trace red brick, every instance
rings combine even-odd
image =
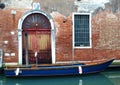
[[[74,52],[74,57],[76,61],[79,60],[83,61],[84,60],[97,60],[106,58],[110,58],[115,57],[116,59],[120,59],[120,33],[119,29],[120,25],[119,26],[120,20],[116,20],[113,18],[108,19],[107,15],[111,13],[107,12],[102,12],[98,14],[93,16],[92,17],[92,48],[88,49],[75,49]],[[13,51],[16,55],[13,57],[8,57],[4,56],[4,62],[17,62],[18,60],[18,49],[17,32],[17,27],[19,18],[22,16],[23,12],[25,12],[25,9],[15,9],[17,12],[15,16],[15,18],[14,19],[12,14],[11,16],[11,11],[12,9],[7,9],[3,10],[0,10],[0,49],[3,49],[5,54],[5,52],[12,53]],[[52,15],[54,22],[56,30],[56,60],[59,61],[68,61],[72,60],[72,15],[71,15],[67,17],[59,13],[55,13],[55,11]],[[120,17],[120,13],[116,14],[111,14],[117,17],[119,19]],[[7,45],[4,44],[5,39],[9,41],[9,44]],[[15,32],[15,35],[10,35],[11,30]],[[100,19],[103,21],[98,21]]]

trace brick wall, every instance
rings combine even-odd
[[[115,57],[116,59],[120,59],[120,52],[119,54],[120,48],[120,36],[119,25],[120,19],[119,21],[120,14],[114,14],[111,12],[104,11],[106,12],[101,12],[96,15],[92,16],[92,48],[88,49],[75,49],[74,54],[75,61],[76,60],[94,60],[98,59],[111,58]],[[57,61],[61,61],[72,60],[72,17],[71,15],[67,17],[56,12],[55,14],[55,12],[51,14],[54,20],[57,32],[56,33],[56,47]],[[56,15],[58,16],[53,16]]]
[[[18,21],[21,16],[22,16],[23,10],[15,9],[10,9],[6,8],[5,10],[1,10],[0,8],[0,49],[2,49],[4,53],[3,56],[3,61],[6,62],[17,62],[18,60],[18,39],[17,37],[18,33],[17,35]],[[16,14],[14,15],[11,14],[11,11],[14,10],[16,11]]]
[[[75,49],[74,54],[75,52],[75,57],[74,55],[75,60],[92,60],[108,58],[115,57],[116,59],[120,59],[120,29],[119,31],[120,24],[119,26],[120,20],[119,21],[120,15],[120,13],[113,14],[112,12],[106,11],[102,11],[104,12],[100,12],[92,17],[92,48],[88,49]],[[4,62],[17,62],[18,60],[18,47],[17,30],[18,20],[26,10],[27,9],[11,9],[7,8],[4,10],[0,10],[0,49],[3,49],[4,51]],[[52,12],[51,14],[53,18],[55,26],[56,32],[56,60],[59,61],[67,61],[72,60],[72,13],[67,17],[57,12]],[[11,12],[11,10],[15,10],[16,11],[16,15],[12,15]],[[8,44],[5,44],[5,41],[8,41]],[[12,52],[16,54],[11,56]],[[14,32],[14,34],[11,34],[11,32]],[[7,57],[6,55],[7,53]]]
[[[57,12],[54,12],[51,14],[54,20],[54,21],[56,28],[56,53],[57,57],[56,58],[58,62],[59,60],[62,61],[71,60],[72,58],[72,54],[71,56],[72,50],[72,19],[71,21],[72,17],[71,15],[67,17],[66,17],[61,14]]]

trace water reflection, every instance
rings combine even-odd
[[[109,78],[108,78],[103,74],[99,73],[101,74],[84,75],[80,76],[69,76],[53,77],[45,77],[29,78],[6,78],[3,76],[1,76],[0,81],[0,85],[114,85]]]
[[[120,85],[120,68],[116,68],[116,70],[115,68],[113,72],[113,69],[108,70],[102,73],[104,75],[115,85]]]

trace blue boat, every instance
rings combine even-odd
[[[31,77],[44,76],[55,76],[70,75],[78,75],[87,74],[100,72],[104,70],[112,63],[114,59],[109,59],[111,60],[97,61],[84,63],[72,64],[58,64],[44,65],[40,65],[36,67],[28,66],[30,67],[8,67],[4,69],[5,73],[5,76],[8,77],[28,77],[33,76]]]

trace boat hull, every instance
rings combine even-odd
[[[109,60],[109,61],[97,64],[88,65],[84,65],[78,64],[74,65],[58,66],[47,66],[43,67],[45,66],[40,66],[37,68],[30,68],[32,67],[26,68],[6,68],[5,71],[5,76],[8,77],[18,77],[33,76],[56,76],[60,75],[58,76],[63,75],[77,75],[86,74],[100,72],[104,70],[111,64],[114,59],[113,59]]]

